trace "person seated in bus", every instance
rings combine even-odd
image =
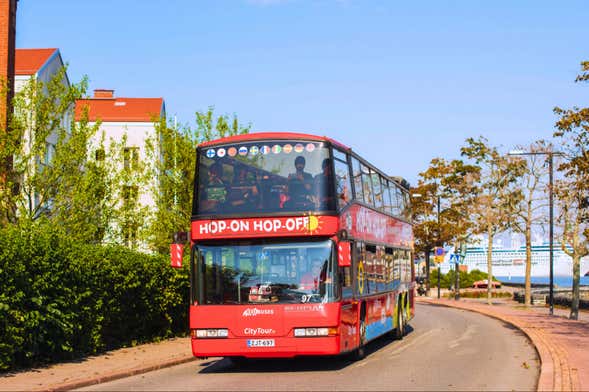
[[[311,261],[311,269],[301,277],[299,288],[303,290],[315,293],[323,294],[325,291],[325,284],[332,283],[330,278],[327,274],[327,261],[322,261],[316,258]]]
[[[223,166],[217,162],[211,165],[208,169],[208,178],[206,183],[202,189],[201,206],[201,210],[205,212],[214,211],[221,205],[225,203],[228,191],[226,185],[223,180]]]
[[[250,178],[248,168],[239,165],[235,170],[235,173],[228,198],[228,202],[234,211],[250,211],[257,206],[259,198],[259,189],[254,179]]]
[[[332,194],[334,191],[334,181],[331,162],[331,159],[324,159],[322,163],[322,172],[318,174],[314,177],[314,187],[317,200],[317,208],[321,210],[334,209],[334,199]]]
[[[311,263],[311,268],[301,278],[299,288],[303,290],[308,291],[318,292],[321,275],[323,264],[320,259],[313,259]]]
[[[288,187],[288,200],[284,205],[285,208],[308,208],[313,205],[312,192],[312,186],[313,180],[312,175],[304,171],[306,162],[304,156],[297,156],[294,163],[296,171],[293,173],[289,174],[287,183]]]

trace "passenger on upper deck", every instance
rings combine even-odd
[[[304,156],[297,156],[295,163],[296,172],[288,175],[288,191],[289,199],[286,205],[289,208],[310,208],[313,206],[312,193],[312,186],[313,180],[312,175],[304,171],[306,162]]]
[[[332,172],[331,159],[324,159],[322,162],[322,172],[314,177],[314,187],[317,197],[318,209],[322,210],[329,209],[334,209],[333,205],[334,201],[333,194],[334,190],[334,180]]]
[[[247,167],[238,166],[236,169],[228,199],[231,206],[235,211],[250,211],[257,206],[259,198],[259,190],[257,184],[255,183],[255,179],[247,177],[249,173]]]
[[[212,212],[216,210],[218,206],[225,203],[228,191],[226,186],[222,178],[223,176],[223,166],[218,162],[211,165],[208,169],[208,180],[204,187],[201,189],[200,206],[200,210],[204,212]]]

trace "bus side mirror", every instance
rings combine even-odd
[[[340,241],[338,245],[338,266],[341,267],[350,267],[351,265],[351,251],[350,242],[346,241]]]
[[[184,247],[183,244],[171,244],[170,247],[171,267],[176,268],[182,268],[182,264]]]

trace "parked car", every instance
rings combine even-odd
[[[484,279],[484,280],[477,281],[473,283],[472,287],[475,288],[487,288],[488,286],[488,279]],[[501,288],[501,282],[497,281],[493,281],[492,283],[492,287],[495,288]]]

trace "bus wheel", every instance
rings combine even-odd
[[[366,327],[365,318],[363,315],[360,321],[360,323],[359,340],[360,338],[359,345],[353,352],[352,354],[352,358],[355,362],[356,361],[362,360],[365,356],[366,331]]]
[[[405,317],[403,309],[403,305],[397,307],[398,315],[398,325],[396,329],[395,330],[395,339],[399,340],[403,339],[403,337],[405,334],[405,326],[406,324]]]

